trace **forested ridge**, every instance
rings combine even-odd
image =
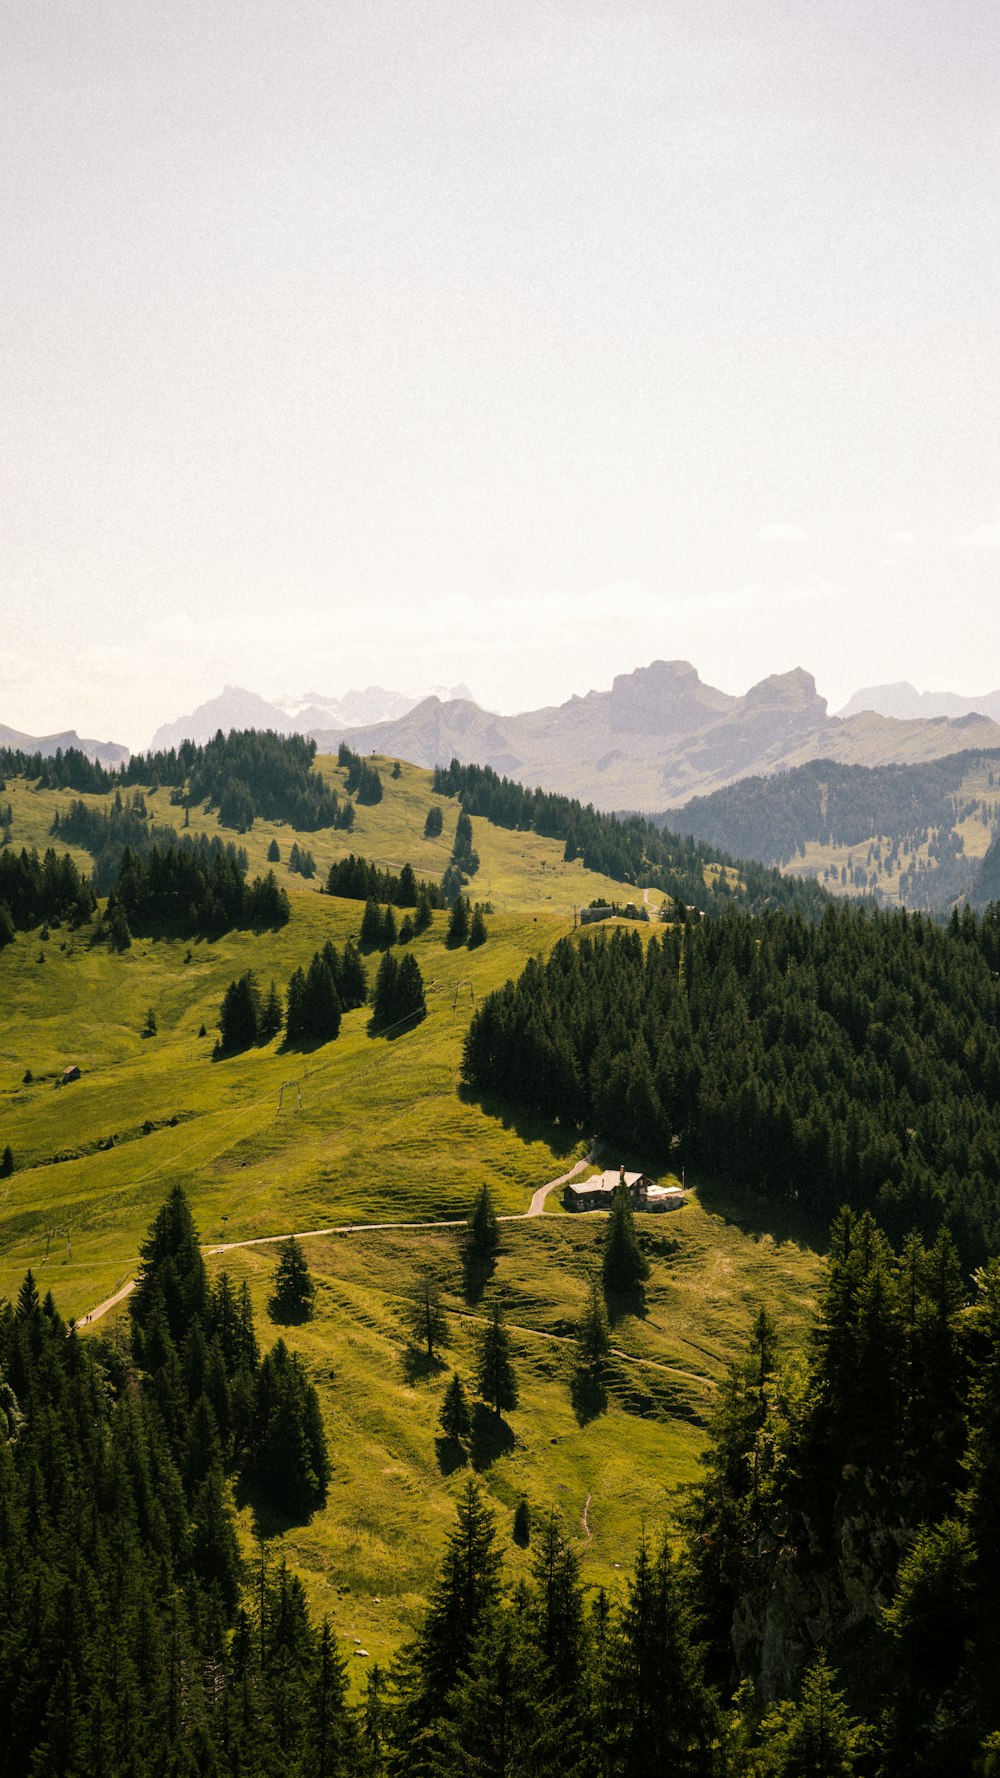
[[[972,815],[994,828],[1000,815],[1000,753],[968,751],[927,762],[866,767],[819,759],[774,775],[750,777],[653,818],[655,823],[778,867],[795,861],[809,844],[859,849],[845,870],[845,885],[860,891],[877,891],[883,872],[895,878],[901,901],[916,907],[941,907],[972,887],[980,860],[966,859],[958,825]],[[962,786],[974,770],[983,773],[989,786],[983,794],[967,794]]]
[[[80,1338],[27,1276],[15,1302],[0,1310],[0,1775],[64,1778],[466,1778],[804,1778],[989,1778],[1000,1731],[994,1615],[1000,1568],[1000,1265],[992,1260],[969,1289],[946,1231],[929,1248],[914,1235],[895,1250],[869,1213],[836,1215],[817,1319],[805,1349],[788,1353],[764,1311],[754,1316],[745,1356],[730,1368],[712,1416],[703,1478],[671,1530],[649,1527],[612,1594],[583,1585],[576,1540],[556,1514],[514,1517],[530,1553],[528,1578],[511,1581],[496,1513],[474,1472],[457,1485],[457,1514],[426,1609],[390,1670],[371,1668],[363,1695],[352,1704],[334,1632],[311,1618],[300,1581],[268,1550],[268,1525],[302,1520],[321,1504],[332,1473],[315,1389],[282,1340],[261,1360],[247,1290],[207,1279],[184,1194],[173,1192],[149,1230],[128,1338]],[[249,1561],[240,1556],[231,1503],[233,1486],[255,1499],[263,1533]]]
[[[284,821],[299,831],[313,831],[322,827],[351,827],[354,806],[341,800],[314,768],[316,743],[298,735],[283,736],[271,731],[232,731],[226,736],[220,729],[209,743],[183,742],[179,748],[133,755],[127,764],[115,769],[104,768],[76,749],[59,750],[51,757],[0,748],[0,772],[34,779],[44,789],[73,789],[84,793],[105,794],[131,786],[172,788],[176,802],[203,803],[218,810],[221,825],[246,830],[256,817]]]
[[[703,842],[661,830],[645,817],[608,815],[566,796],[526,788],[486,767],[460,764],[456,758],[448,768],[436,768],[433,787],[438,794],[457,796],[467,814],[480,816],[503,828],[530,831],[563,841],[566,861],[581,858],[586,868],[637,886],[657,888],[679,901],[714,915],[735,900],[756,910],[769,906],[796,908],[815,918],[828,900],[815,881],[789,879],[759,863],[735,858]],[[740,880],[733,882],[723,870],[706,878],[705,865],[728,866]]]
[[[687,1163],[829,1217],[841,1203],[874,1208],[894,1237],[916,1226],[931,1239],[942,1222],[952,1231],[966,1269],[1000,1248],[1000,906],[994,903],[979,921],[970,910],[944,930],[925,916],[836,905],[815,923],[777,911],[757,919],[733,909],[721,919],[674,928],[644,945],[637,932],[560,940],[545,963],[536,960],[476,1009],[465,1044],[462,1073],[467,1086],[599,1133],[664,1168],[676,1140]]]

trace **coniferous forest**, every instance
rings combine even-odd
[[[925,916],[830,905],[817,924],[777,911],[757,919],[733,909],[719,920],[677,927],[644,945],[635,932],[559,941],[546,962],[530,961],[518,981],[490,995],[474,1013],[465,1045],[462,1076],[469,1087],[598,1133],[665,1167],[675,1142],[688,1162],[779,1199],[795,1201],[827,1221],[841,1204],[874,1209],[895,1240],[916,1228],[931,1241],[941,1225],[950,1229],[967,1272],[1000,1250],[1000,983],[996,974],[999,906],[940,927]]]
[[[827,897],[814,881],[786,878],[775,870],[744,859],[736,867],[733,858],[695,839],[658,829],[653,822],[637,815],[618,816],[599,811],[565,795],[528,789],[488,767],[464,765],[454,758],[448,768],[436,768],[433,787],[439,794],[459,797],[465,814],[481,816],[497,826],[534,832],[563,841],[566,860],[582,859],[585,867],[623,882],[658,888],[685,904],[714,913],[723,910],[734,897],[758,911],[771,906],[794,908],[813,918],[821,912]],[[706,881],[705,864],[718,861],[737,870],[741,881],[738,889],[723,872]]]
[[[712,1418],[703,1480],[672,1538],[651,1530],[636,1549],[619,1598],[583,1591],[575,1546],[554,1514],[531,1530],[530,1579],[511,1585],[496,1519],[473,1473],[458,1487],[455,1523],[422,1621],[389,1672],[374,1667],[354,1703],[330,1627],[311,1619],[300,1582],[268,1552],[266,1534],[242,1556],[233,1518],[233,1496],[253,1501],[260,1524],[300,1522],[321,1504],[333,1472],[315,1388],[282,1339],[261,1359],[247,1291],[208,1281],[184,1195],[172,1192],[145,1241],[127,1338],[80,1337],[28,1277],[0,1324],[0,1774],[84,1774],[446,1778],[482,1773],[541,1778],[802,1778],[805,1774],[956,1777],[990,1772],[1000,1733],[993,1612],[1000,1578],[1000,1266],[993,1260],[967,1288],[947,1232],[928,1247],[913,1235],[896,1252],[869,1212],[835,1217],[818,1318],[806,1350],[785,1353],[765,1312],[757,1314],[744,1358],[731,1368]]]

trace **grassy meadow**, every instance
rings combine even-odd
[[[358,811],[354,833],[302,834],[262,821],[239,839],[257,873],[276,838],[293,917],[275,933],[232,933],[217,941],[136,939],[120,956],[60,927],[21,935],[0,954],[0,1147],[11,1145],[16,1171],[0,1181],[0,1296],[14,1295],[29,1265],[66,1316],[80,1317],[134,1274],[140,1241],[170,1186],[183,1184],[206,1245],[358,1223],[461,1219],[484,1181],[504,1215],[526,1212],[532,1192],[585,1154],[575,1134],[461,1097],[457,1089],[462,1043],[473,1004],[573,929],[573,908],[596,898],[625,900],[624,886],[564,861],[559,843],[472,823],[481,863],[469,893],[494,905],[485,946],[448,949],[442,912],[412,945],[426,985],[428,1017],[394,1039],[370,1036],[367,1010],[346,1014],[336,1043],[288,1051],[279,1040],[241,1055],[213,1061],[218,1011],[227,983],[248,968],[280,988],[329,936],[339,945],[359,930],[363,905],[318,893],[332,859],[355,850],[383,864],[439,876],[450,853],[458,804],[445,798],[442,838],[424,838],[431,774],[404,763],[396,780],[385,765],[383,802]],[[616,1325],[608,1412],[582,1425],[571,1401],[572,1333],[596,1267],[605,1217],[565,1215],[554,1193],[543,1218],[505,1223],[498,1268],[480,1303],[463,1296],[455,1228],[385,1229],[311,1238],[306,1248],[318,1289],[316,1318],[291,1330],[273,1327],[266,1312],[276,1248],[259,1245],[209,1257],[210,1268],[250,1282],[263,1345],[282,1334],[304,1356],[321,1390],[335,1468],[327,1506],[305,1527],[278,1528],[277,1540],[348,1646],[387,1656],[414,1625],[440,1556],[464,1472],[436,1435],[447,1370],[428,1372],[408,1343],[403,1310],[423,1265],[432,1264],[444,1280],[452,1340],[448,1358],[471,1383],[482,1315],[499,1292],[510,1323],[522,1397],[500,1429],[481,1416],[471,1456],[492,1497],[515,1571],[529,1559],[509,1539],[514,1506],[525,1493],[536,1515],[556,1511],[577,1541],[588,1585],[616,1585],[631,1562],[640,1528],[667,1522],[695,1478],[713,1391],[763,1300],[792,1338],[810,1316],[819,1269],[813,1244],[704,1184],[680,1212],[641,1219],[652,1266],[645,1311]],[[46,846],[54,810],[73,798],[9,780],[14,845]],[[285,866],[293,839],[313,852],[318,876],[308,883]],[[184,815],[161,789],[149,802],[154,818],[181,827]],[[192,810],[191,831],[219,832],[213,816]],[[246,1508],[240,1522],[249,1549],[255,1531]],[[124,1307],[101,1326],[125,1328]],[[152,1008],[157,1034],[141,1035]],[[82,1078],[60,1084],[70,1063]],[[321,767],[340,784],[334,761]]]

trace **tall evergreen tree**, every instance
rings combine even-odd
[[[455,1370],[444,1394],[439,1421],[446,1438],[462,1444],[469,1439],[472,1428],[472,1419],[466,1394],[459,1373]]]
[[[613,1195],[605,1237],[602,1264],[602,1277],[606,1298],[623,1299],[632,1296],[648,1276],[649,1268],[638,1242],[629,1194],[624,1185],[619,1185]]]
[[[425,1348],[428,1361],[433,1361],[439,1349],[448,1343],[448,1329],[439,1280],[428,1267],[422,1273],[407,1308],[407,1327],[416,1344]]]
[[[510,1339],[500,1304],[495,1302],[492,1306],[481,1336],[477,1372],[477,1387],[481,1396],[492,1408],[495,1416],[499,1419],[503,1410],[517,1407],[518,1392],[511,1352]]]
[[[312,1317],[315,1297],[315,1284],[312,1278],[305,1253],[299,1241],[293,1234],[280,1244],[278,1263],[275,1270],[269,1306],[272,1317],[279,1320],[301,1321]]]

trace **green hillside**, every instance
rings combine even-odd
[[[980,907],[995,896],[995,883],[983,875],[983,865],[1000,823],[1000,753],[969,750],[929,762],[863,767],[823,758],[774,775],[751,777],[656,817],[666,828],[779,868],[789,876],[815,878],[832,894],[868,894],[887,906],[903,906],[941,912],[965,897]]]
[[[459,1094],[462,1045],[475,1005],[572,931],[574,907],[621,896],[621,884],[564,859],[560,841],[472,820],[479,867],[468,892],[493,906],[484,946],[448,948],[444,910],[411,945],[425,982],[428,1016],[393,1040],[371,1036],[367,1008],[347,1013],[335,1043],[289,1052],[279,1038],[242,1054],[213,1060],[218,1012],[227,984],[248,969],[280,989],[328,938],[339,946],[360,930],[362,903],[320,893],[330,863],[353,852],[439,880],[450,859],[459,803],[432,793],[430,772],[382,761],[383,800],[356,808],[353,831],[301,831],[261,817],[237,837],[204,808],[190,810],[188,832],[239,840],[253,875],[273,867],[291,900],[291,919],[275,930],[203,939],[136,937],[122,953],[93,942],[94,924],[23,931],[0,952],[0,1149],[10,1146],[15,1171],[0,1180],[0,1296],[14,1297],[29,1265],[65,1316],[81,1317],[134,1276],[140,1240],[171,1185],[183,1184],[206,1244],[245,1241],[360,1222],[440,1222],[463,1218],[482,1183],[505,1216],[526,1212],[533,1191],[582,1159],[586,1143],[549,1122]],[[708,1402],[762,1299],[793,1336],[807,1321],[818,1271],[814,1251],[777,1224],[716,1200],[709,1186],[670,1219],[641,1218],[652,1264],[646,1314],[618,1324],[608,1413],[582,1426],[571,1404],[572,1334],[598,1260],[604,1217],[567,1217],[554,1194],[543,1217],[506,1223],[497,1273],[482,1303],[463,1296],[455,1228],[384,1230],[314,1238],[306,1244],[319,1292],[316,1320],[284,1332],[319,1382],[336,1471],[324,1511],[281,1539],[318,1608],[374,1655],[390,1652],[416,1620],[452,1517],[459,1476],[442,1465],[435,1432],[446,1374],[420,1374],[403,1327],[404,1298],[428,1260],[441,1271],[453,1340],[448,1357],[471,1380],[485,1301],[499,1291],[510,1319],[521,1390],[509,1448],[476,1452],[504,1525],[522,1492],[541,1511],[555,1507],[580,1546],[587,1584],[618,1583],[643,1523],[666,1521],[697,1473]],[[7,778],[12,846],[45,848],[55,819],[80,793]],[[210,1262],[249,1282],[265,1338],[273,1245],[237,1249]],[[144,789],[150,819],[184,832],[185,810],[164,787]],[[310,881],[287,867],[292,843],[312,851],[317,873]],[[343,797],[345,768],[323,759],[322,776]],[[442,808],[441,836],[424,837],[430,806]],[[94,1326],[124,1327],[124,1307]],[[254,1531],[247,1511],[240,1519],[248,1550]],[[83,798],[103,808],[112,792]],[[151,1008],[157,1032],[143,1036]]]

